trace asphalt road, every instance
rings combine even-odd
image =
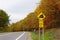
[[[28,38],[28,32],[11,32],[7,33],[0,33],[0,40],[27,40]]]

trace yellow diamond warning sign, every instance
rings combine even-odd
[[[38,15],[39,23],[39,27],[42,28],[44,27],[44,20],[45,16],[42,12]]]

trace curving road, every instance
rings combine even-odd
[[[27,40],[28,38],[28,32],[12,32],[8,33],[0,33],[0,40]]]

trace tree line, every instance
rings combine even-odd
[[[13,23],[9,26],[11,27],[8,27],[9,21],[9,17],[7,13],[5,11],[1,10],[0,11],[0,30],[8,28],[6,29],[9,31],[27,31],[38,30],[39,26],[39,21],[37,17],[42,11],[46,16],[46,18],[44,20],[44,28],[48,29],[51,28],[56,28],[60,27],[60,0],[48,0],[50,1],[46,0],[41,0],[41,2],[40,3],[34,11],[35,12],[30,12],[27,16],[27,17],[15,23]]]

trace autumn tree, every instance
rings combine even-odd
[[[52,28],[52,27],[56,27],[60,26],[60,0],[41,0],[41,1],[40,5],[36,8],[35,12],[37,15],[41,12],[43,12],[46,16],[45,20],[44,18],[44,23],[45,27]]]
[[[26,17],[29,17],[29,26],[33,29],[38,29],[38,19],[36,13],[32,12]]]

